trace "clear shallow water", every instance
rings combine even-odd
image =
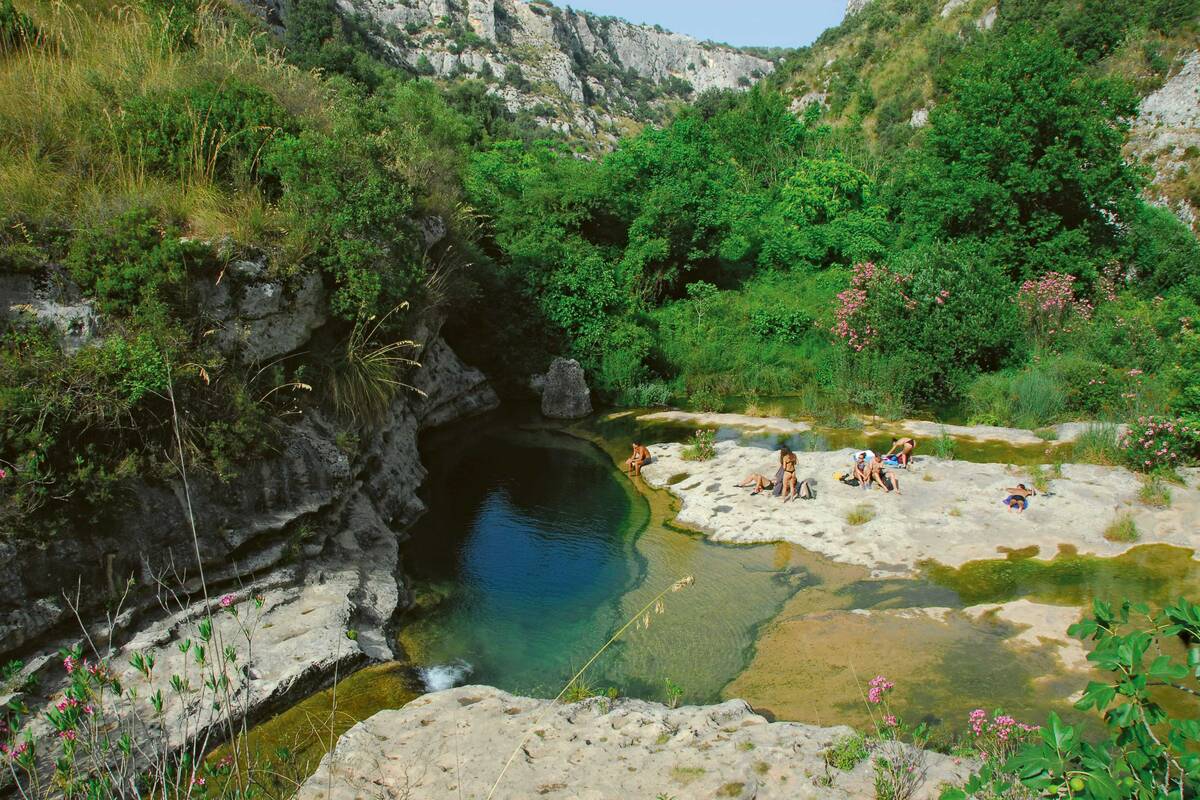
[[[668,677],[683,688],[685,700],[710,701],[745,664],[758,626],[770,619],[797,589],[816,580],[792,558],[794,549],[783,545],[751,548],[723,547],[651,523],[667,517],[667,508],[652,514],[651,503],[612,467],[612,461],[592,445],[560,433],[491,428],[477,424],[463,447],[462,430],[424,444],[431,471],[430,508],[403,549],[404,567],[414,584],[419,609],[401,622],[403,647],[420,663],[439,664],[460,660],[472,666],[471,680],[515,691],[552,697],[625,621],[681,577],[695,576],[696,584],[666,596],[661,613],[650,613],[650,627],[635,626],[588,670],[587,683],[595,688],[618,687],[623,693],[662,699]]]

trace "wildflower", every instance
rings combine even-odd
[[[898,725],[898,721],[896,717],[891,714],[886,714],[883,719],[884,724],[889,727],[894,727]]]
[[[68,729],[59,732],[59,736],[61,740],[68,741],[75,741],[77,738],[77,732],[73,729]]]
[[[0,468],[0,480],[4,480],[7,476],[7,472],[2,468]]]
[[[205,777],[201,776],[194,775],[191,780],[191,784],[195,786],[204,786],[206,782]]]
[[[878,675],[870,681],[868,693],[868,702],[872,704],[877,704],[881,703],[886,692],[894,688],[894,683],[890,682],[883,675]]]
[[[220,598],[219,603],[221,607],[226,608],[230,607],[234,601],[233,595],[227,594]]]
[[[78,666],[77,663],[72,656],[68,656],[63,659],[63,664],[64,668],[68,674],[72,674]]]

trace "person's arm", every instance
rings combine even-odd
[[[891,455],[902,445],[894,444],[884,455],[884,457]]]

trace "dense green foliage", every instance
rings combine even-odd
[[[1182,459],[1197,455],[1199,349],[1192,329],[1200,296],[1200,244],[1170,213],[1142,202],[1143,176],[1122,157],[1125,126],[1137,93],[1107,68],[1139,36],[1167,53],[1164,28],[1193,25],[1194,3],[1172,0],[1100,8],[1089,1],[1003,2],[995,29],[949,32],[926,0],[879,0],[821,38],[820,47],[858,46],[837,60],[827,109],[794,114],[784,91],[792,61],[749,92],[705,92],[664,124],[624,138],[613,152],[590,161],[533,119],[537,108],[514,115],[490,89],[498,76],[436,84],[386,63],[376,30],[324,0],[290,1],[284,58],[250,38],[241,17],[205,7],[148,0],[125,20],[105,8],[83,8],[90,25],[68,25],[61,6],[0,4],[0,45],[28,51],[0,62],[0,162],[0,268],[44,282],[70,280],[95,301],[104,323],[99,344],[67,353],[36,318],[18,314],[0,334],[0,515],[24,532],[50,533],[113,509],[126,476],[169,476],[170,395],[185,410],[184,443],[194,467],[231,481],[243,462],[271,454],[279,416],[320,401],[348,424],[380,411],[403,381],[405,332],[418,311],[439,305],[454,346],[512,390],[559,353],[579,357],[603,400],[633,404],[685,403],[707,409],[789,395],[808,414],[839,422],[854,407],[891,415],[949,405],[977,422],[1038,426],[1077,416],[1177,426]],[[247,258],[264,262],[266,277],[289,289],[319,274],[330,320],[310,348],[263,369],[218,347],[200,305],[221,280],[241,290],[229,264]],[[938,101],[922,131],[907,124],[920,92],[863,82],[881,56],[870,42],[896,32],[924,31],[921,52]],[[431,213],[450,223],[450,236],[430,249],[417,222]],[[1131,467],[1172,467],[1161,455],[1130,446]],[[441,25],[464,48],[486,45]],[[654,88],[690,97],[690,86]]]
[[[1036,426],[1075,416],[1125,418],[1166,409],[1182,394],[1163,374],[1196,315],[1198,247],[1194,237],[1167,212],[1146,205],[1139,195],[1144,178],[1122,156],[1126,123],[1137,99],[1128,84],[1093,71],[1058,28],[1017,10],[994,33],[970,37],[944,61],[945,96],[900,158],[873,156],[853,129],[826,126],[814,106],[799,120],[769,86],[740,95],[706,95],[662,129],[647,129],[598,162],[581,162],[552,147],[500,143],[473,156],[467,179],[468,198],[492,220],[488,249],[496,264],[482,271],[489,305],[469,317],[476,333],[463,342],[470,356],[518,378],[564,348],[582,361],[608,396],[624,403],[668,395],[701,408],[718,407],[730,396],[800,395],[811,414],[852,403],[889,414],[953,403],[979,422]]]
[[[1200,721],[1195,716],[1200,670],[1200,607],[1182,598],[1173,605],[1153,612],[1147,604],[1126,602],[1114,609],[1109,603],[1095,601],[1092,616],[1072,626],[1069,632],[1075,637],[1096,642],[1087,660],[1110,676],[1106,681],[1090,681],[1075,707],[1103,714],[1108,736],[1091,742],[1079,730],[1052,714],[1036,739],[1003,758],[991,758],[964,788],[949,788],[940,796],[945,800],[964,800],[968,797],[1016,798],[1033,796],[1119,800],[1124,798],[1181,800],[1191,796],[1200,777],[1200,758],[1195,749],[1200,740]],[[1183,704],[1184,712],[1169,713],[1164,704],[1169,699]]]
[[[36,6],[29,17],[0,8],[5,36],[36,24],[40,37],[22,39],[28,57],[0,62],[0,86],[15,101],[0,110],[0,181],[9,189],[0,204],[0,266],[49,286],[75,285],[94,302],[101,319],[98,338],[82,349],[64,351],[58,330],[30,313],[10,317],[0,331],[0,525],[16,535],[51,536],[82,524],[104,524],[121,510],[134,477],[152,480],[177,475],[172,399],[189,467],[220,480],[235,481],[243,465],[275,453],[279,418],[310,402],[326,402],[348,425],[388,400],[402,384],[409,304],[426,302],[426,285],[440,252],[427,252],[415,220],[431,212],[454,222],[473,124],[452,108],[433,84],[414,82],[370,59],[372,80],[347,69],[328,81],[297,71],[251,41],[237,16],[185,4],[147,5],[139,11]],[[245,279],[227,270],[239,258],[264,263],[262,276],[286,290],[312,272],[322,277],[330,320],[311,348],[275,364],[250,364],[217,340],[209,299],[221,284],[237,296]],[[317,8],[296,12],[307,24],[294,32],[324,43],[318,55],[335,63],[336,40],[320,33],[320,24],[335,24]],[[87,14],[88,25],[63,24],[74,13]],[[28,85],[41,86],[36,98],[11,89]],[[440,248],[459,247],[455,227]],[[315,57],[307,46],[295,53],[299,61]],[[346,38],[343,53],[361,52]],[[361,409],[346,398],[366,398]]]

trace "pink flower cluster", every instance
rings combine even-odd
[[[835,311],[835,323],[831,330],[834,335],[845,340],[850,348],[859,352],[870,346],[878,332],[868,319],[870,292],[874,289],[887,285],[900,286],[910,279],[872,262],[862,262],[854,265],[850,287],[837,295],[838,305]],[[909,309],[915,307],[915,302],[900,289],[900,295]]]
[[[987,713],[982,709],[974,709],[970,714],[968,719],[971,732],[976,737],[980,737],[986,734],[994,735],[999,742],[1003,743],[1020,737],[1021,734],[1030,733],[1038,731],[1039,727],[1020,722],[1008,715],[1002,714],[996,714],[989,722]]]
[[[0,743],[0,753],[9,758],[14,760],[25,754],[29,750],[29,746],[28,742],[22,742],[15,747],[11,747],[6,744]]]
[[[867,698],[869,703],[874,704],[878,704],[882,702],[884,697],[887,692],[894,688],[894,684],[881,675],[878,675],[870,681]]]
[[[1017,296],[1017,302],[1026,319],[1026,323],[1035,334],[1041,336],[1051,336],[1061,333],[1071,333],[1077,320],[1085,321],[1091,318],[1094,308],[1090,301],[1076,297],[1074,289],[1075,276],[1056,272],[1048,272],[1036,280],[1027,280],[1020,286]]]
[[[229,608],[233,604],[234,600],[233,595],[227,594],[220,598],[219,603],[222,608]]]
[[[1200,431],[1180,419],[1141,416],[1137,422],[1119,436],[1118,445],[1125,450],[1126,460],[1136,468],[1147,472],[1159,467],[1172,468],[1181,465],[1196,448],[1200,438]]]

